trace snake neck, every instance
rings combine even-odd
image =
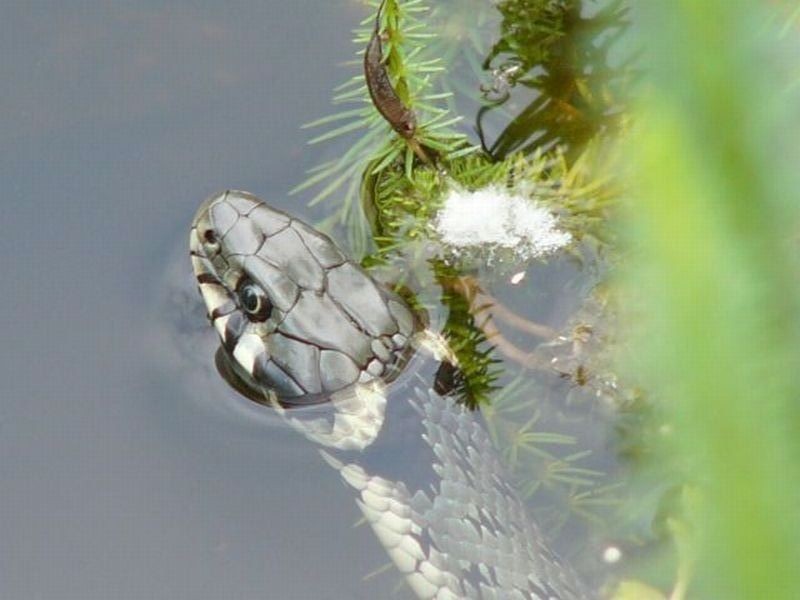
[[[223,359],[220,372],[233,386],[248,395],[255,395],[258,401],[274,408],[289,425],[314,443],[332,450],[351,450],[363,452],[380,440],[391,439],[386,430],[410,432],[415,429],[413,415],[389,416],[392,412],[387,413],[387,405],[395,406],[404,403],[413,393],[413,389],[424,389],[441,396],[450,394],[457,366],[456,357],[441,335],[426,329],[413,335],[411,346],[415,351],[405,365],[405,369],[395,378],[390,381],[376,379],[365,383],[358,383],[329,395],[321,402],[311,405],[296,406],[283,403],[280,398],[266,390],[249,388],[245,380],[237,378],[234,366]]]

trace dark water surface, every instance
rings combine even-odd
[[[358,510],[336,474],[321,462],[312,444],[262,418],[215,408],[215,394],[229,393],[221,386],[206,391],[207,398],[190,398],[179,364],[163,360],[171,351],[152,321],[170,259],[184,249],[188,223],[201,199],[225,187],[245,188],[298,213],[302,200],[289,201],[286,193],[321,155],[307,149],[298,125],[329,111],[329,90],[349,73],[334,66],[353,52],[348,31],[361,18],[357,2],[305,0],[132,2],[10,0],[0,11],[0,179],[3,183],[0,252],[2,291],[0,383],[0,597],[4,600],[59,599],[377,598],[398,579],[385,575],[364,583],[361,578],[387,561],[367,527],[353,528]]]

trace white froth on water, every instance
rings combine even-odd
[[[472,192],[453,188],[445,198],[444,205],[437,215],[434,226],[444,244],[454,251],[465,250],[505,248],[511,250],[522,260],[541,257],[551,254],[570,243],[572,236],[567,232],[558,229],[558,220],[549,210],[527,197],[513,193],[501,186],[489,186]]]

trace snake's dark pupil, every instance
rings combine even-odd
[[[259,298],[257,293],[252,287],[248,287],[243,290],[241,297],[242,303],[245,310],[252,313],[257,311],[259,307]]]
[[[243,311],[247,313],[248,319],[255,322],[260,322],[265,321],[270,317],[272,310],[272,305],[267,294],[263,289],[248,278],[243,277],[237,285],[236,290],[239,305]]]

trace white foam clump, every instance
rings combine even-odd
[[[444,204],[437,216],[434,225],[442,241],[453,250],[480,250],[482,246],[491,252],[494,248],[506,248],[511,250],[522,260],[550,255],[570,243],[572,235],[559,229],[556,217],[544,207],[524,196],[515,194],[500,186],[489,186],[472,192],[453,188],[445,198]]]

